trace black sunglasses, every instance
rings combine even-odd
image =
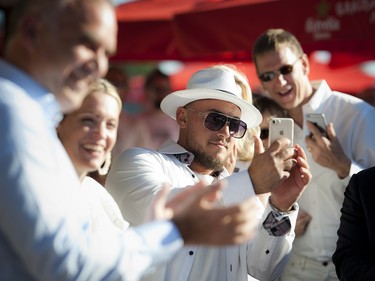
[[[260,130],[260,138],[263,140],[267,139],[269,136],[269,130],[268,128],[264,128]]]
[[[212,131],[217,131],[221,129],[224,125],[229,124],[229,131],[231,136],[235,138],[241,138],[245,135],[247,128],[247,124],[241,120],[236,118],[230,117],[220,113],[216,112],[211,112],[207,114],[197,111],[189,107],[184,107],[187,109],[191,111],[204,118],[204,121],[203,126]]]
[[[297,60],[290,65],[285,65],[281,66],[278,70],[266,72],[263,73],[258,76],[261,81],[266,82],[273,80],[277,73],[280,73],[282,75],[286,75],[291,73],[295,64],[301,57],[300,56]]]

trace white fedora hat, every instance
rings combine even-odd
[[[205,69],[198,71],[192,75],[188,82],[186,90],[176,91],[166,96],[162,101],[160,106],[163,112],[175,119],[177,109],[197,100],[212,99],[226,101],[236,105],[241,109],[241,119],[246,123],[248,128],[258,126],[262,120],[262,114],[253,105],[241,98],[241,88],[236,84],[234,76],[231,72],[222,69],[209,67]]]

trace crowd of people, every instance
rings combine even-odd
[[[145,80],[146,103],[141,118],[132,116],[128,108],[129,78],[122,68],[109,65],[109,56],[116,52],[117,28],[115,10],[110,0],[35,0],[16,2],[9,16],[3,54],[0,64],[0,126],[2,130],[0,160],[0,280],[151,280],[155,281],[300,280],[374,280],[375,272],[372,213],[372,183],[375,176],[375,108],[362,99],[330,89],[326,81],[309,81],[310,62],[297,38],[284,29],[269,29],[259,36],[253,47],[253,59],[264,94],[252,94],[250,82],[240,70],[229,64],[216,64],[193,73],[183,90],[173,91],[169,77],[158,69],[151,71]],[[292,118],[294,122],[294,142],[284,137],[269,143],[269,121],[274,117]],[[325,134],[313,123],[306,121],[305,114],[323,113],[328,123]]]

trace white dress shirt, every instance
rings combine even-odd
[[[247,243],[237,246],[219,247],[187,246],[182,249],[168,265],[143,280],[188,281],[200,281],[247,280],[248,273],[260,280],[274,280],[280,274],[286,263],[288,255],[291,249],[294,236],[294,229],[298,207],[288,215],[291,223],[291,233],[281,236],[271,236],[260,224],[255,238]],[[163,145],[159,152],[147,149],[135,148],[126,150],[115,160],[107,177],[106,188],[117,202],[126,220],[132,225],[137,225],[144,221],[150,202],[157,191],[166,183],[172,186],[172,192],[189,185],[195,184],[202,176],[197,174],[188,167],[194,156],[175,142],[171,141]],[[240,202],[254,195],[254,191],[247,171],[226,178],[228,184],[223,193],[223,204],[227,206]],[[271,210],[268,205],[265,211],[260,202],[260,207],[258,216],[259,222],[263,222]]]
[[[39,280],[43,281],[88,280],[139,280],[140,276],[150,268],[165,263],[182,247],[183,242],[175,225],[167,221],[154,222],[123,232],[112,231],[91,233],[89,206],[80,182],[67,154],[56,135],[55,126],[61,118],[60,108],[54,96],[25,73],[4,61],[0,61],[0,206],[0,280],[19,281]]]
[[[301,209],[307,211],[312,217],[304,235],[296,238],[293,244],[293,252],[320,261],[329,261],[336,247],[337,236],[340,220],[340,211],[344,196],[344,191],[351,176],[361,169],[375,165],[375,108],[353,96],[333,91],[329,87],[325,81],[313,82],[316,92],[307,104],[303,105],[303,113],[324,113],[328,123],[332,121],[337,136],[346,155],[350,158],[352,162],[349,176],[344,179],[339,179],[336,173],[332,170],[321,166],[314,161],[306,147],[305,138],[309,133],[305,121],[302,128],[296,125],[294,137],[296,143],[302,146],[306,152],[312,175],[312,179],[298,202]]]

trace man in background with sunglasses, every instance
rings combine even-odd
[[[312,218],[301,235],[295,238],[291,258],[282,276],[281,280],[293,281],[298,280],[321,281],[338,280],[331,258],[336,247],[337,235],[340,219],[340,210],[343,201],[345,188],[351,176],[356,172],[364,168],[375,165],[375,109],[368,104],[352,96],[332,91],[324,80],[311,82],[308,77],[310,69],[309,61],[297,39],[290,33],[282,29],[271,29],[260,35],[253,48],[253,58],[261,84],[270,97],[286,110],[288,116],[294,119],[294,141],[308,151],[308,159],[313,177],[308,188],[298,201],[301,209],[309,213]],[[306,113],[323,113],[329,123],[327,127],[327,137],[312,123],[305,120]]]
[[[201,180],[210,183],[226,177],[228,183],[221,202],[223,206],[235,204],[256,194],[271,192],[271,196],[265,210],[261,202],[253,215],[258,227],[256,237],[247,243],[232,247],[184,247],[168,265],[143,280],[178,280],[203,281],[247,280],[249,274],[260,280],[274,280],[279,276],[285,265],[294,239],[294,230],[298,207],[295,203],[310,179],[305,152],[298,146],[292,147],[286,138],[279,140],[264,153],[260,138],[256,139],[255,156],[249,169],[228,177],[228,173],[224,165],[233,152],[236,140],[243,137],[248,127],[258,126],[261,121],[261,115],[255,107],[241,98],[241,91],[235,81],[233,73],[220,68],[208,68],[197,72],[190,78],[186,90],[174,92],[165,97],[161,104],[161,109],[178,123],[180,130],[178,142],[170,141],[166,143],[157,151],[138,148],[126,150],[115,160],[107,178],[106,187],[116,200],[126,220],[131,224],[138,225],[144,221],[152,198],[166,184],[171,186],[173,195]]]

